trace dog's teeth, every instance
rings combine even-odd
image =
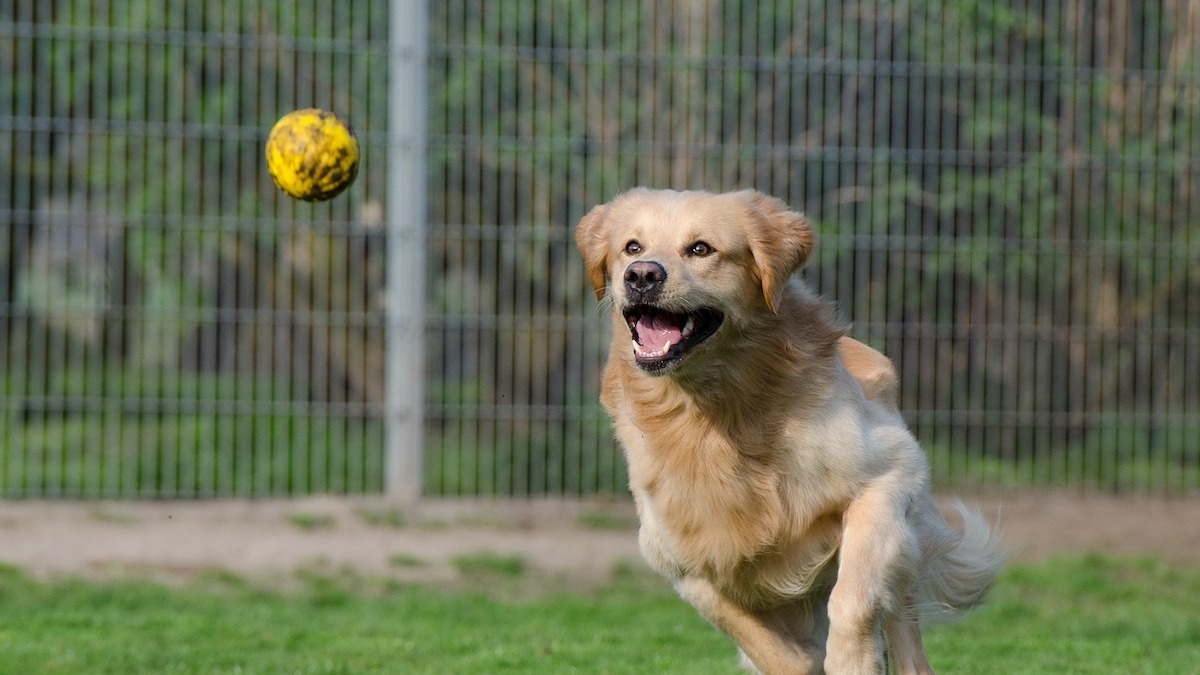
[[[681,330],[681,337],[688,337],[694,330],[694,324],[695,322],[693,317],[689,316],[682,329]]]
[[[634,352],[640,356],[651,358],[655,358],[666,355],[670,350],[673,344],[669,341],[660,349],[652,352],[644,350],[641,345],[635,341],[633,341]]]

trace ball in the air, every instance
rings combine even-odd
[[[281,118],[271,130],[266,143],[266,158],[269,171],[275,183],[282,191],[295,198],[312,202],[330,199],[345,190],[357,177],[359,162],[359,145],[353,129],[332,113],[320,109],[310,108],[291,112]]]

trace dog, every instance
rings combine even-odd
[[[978,512],[958,504],[961,528],[950,527],[931,496],[928,462],[897,409],[895,371],[888,357],[851,338],[831,307],[794,276],[813,252],[815,236],[807,220],[780,200],[753,190],[720,194],[635,188],[588,212],[577,225],[576,242],[597,297],[610,304],[614,336],[603,375],[601,398],[623,447],[639,519],[639,549],[650,566],[670,579],[679,595],[737,644],[743,668],[770,675],[789,673],[932,673],[921,641],[920,622],[935,615],[955,615],[979,603],[1004,562],[995,531]]]

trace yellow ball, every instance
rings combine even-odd
[[[281,118],[271,130],[266,143],[266,158],[269,171],[275,183],[282,191],[295,198],[307,201],[322,201],[332,198],[347,188],[356,179],[359,162],[359,148],[357,139],[352,128],[330,112],[314,108],[292,111]]]

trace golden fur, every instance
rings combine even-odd
[[[807,220],[778,200],[754,191],[719,194],[638,189],[591,210],[578,225],[576,239],[597,296],[611,300],[614,338],[603,380],[602,398],[625,450],[640,521],[639,544],[648,564],[674,581],[678,593],[739,645],[744,667],[764,673],[883,673],[889,662],[897,673],[931,673],[919,636],[919,616],[934,610],[949,614],[979,602],[1002,562],[993,535],[979,514],[960,507],[964,531],[950,529],[931,498],[926,458],[895,407],[896,375],[886,356],[848,337],[828,306],[792,276],[810,256],[815,241]]]

